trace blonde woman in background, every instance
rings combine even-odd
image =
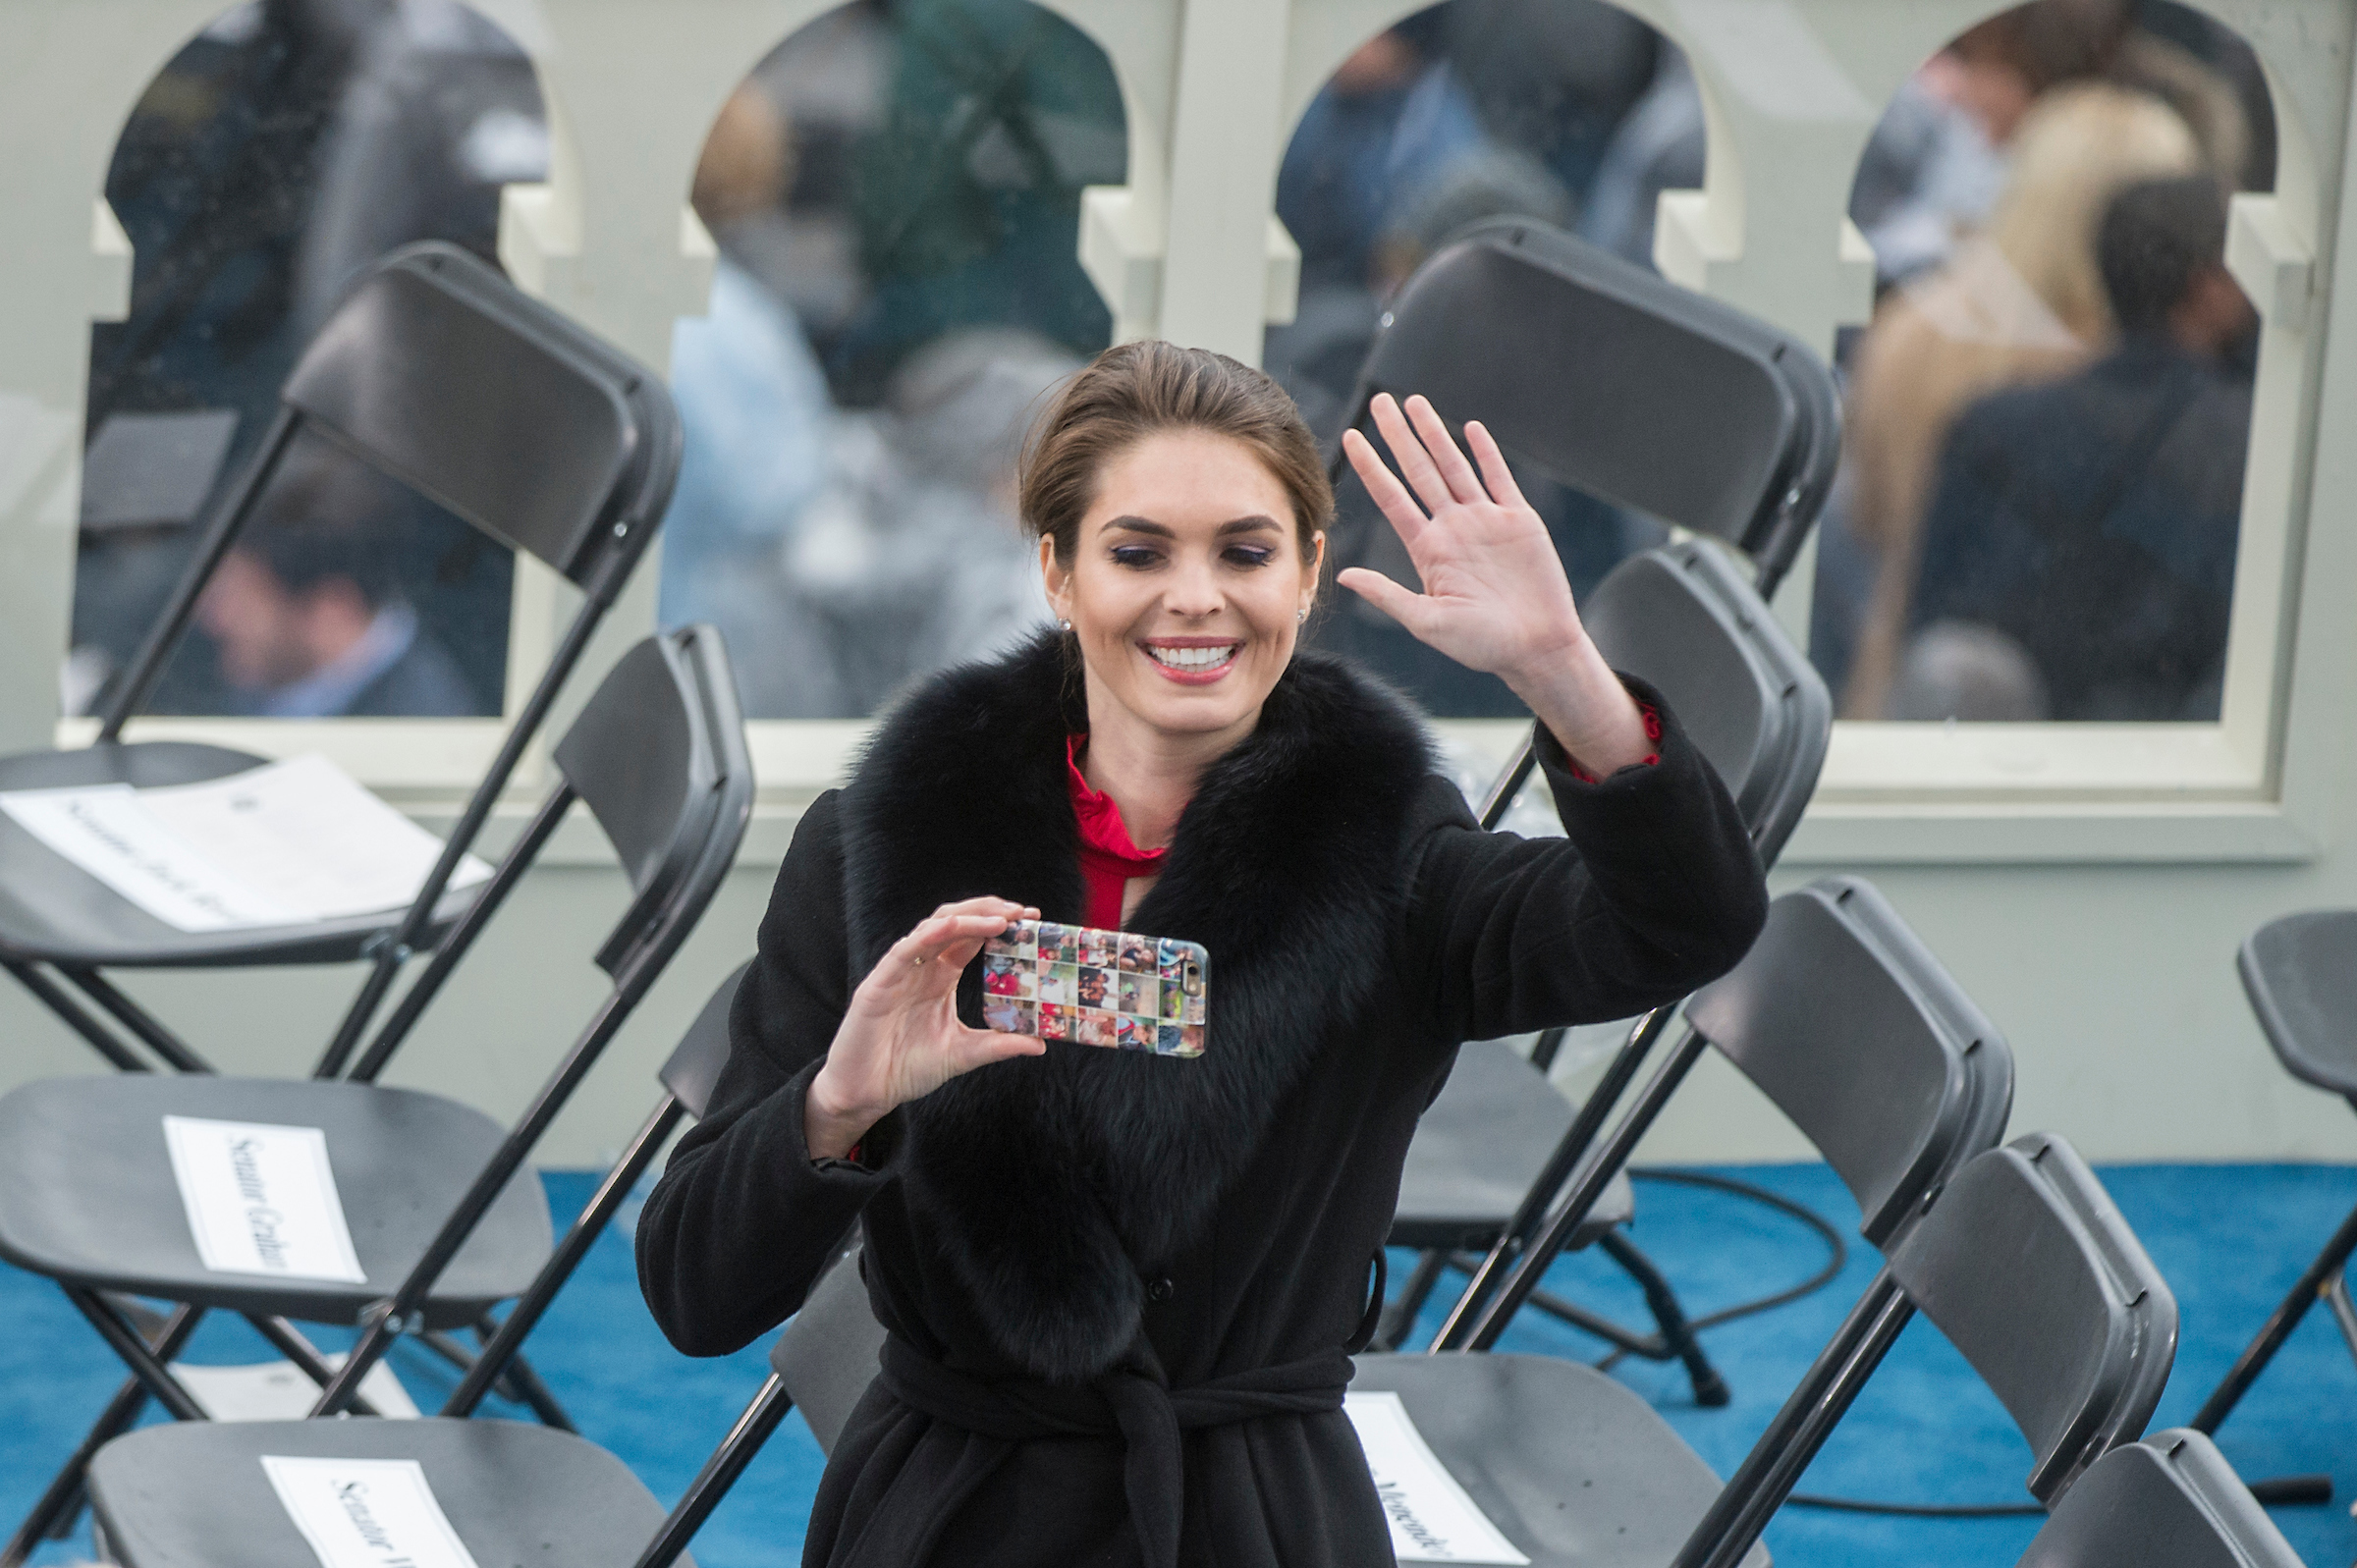
[[[2107,348],[2114,332],[2095,259],[2095,229],[2111,195],[2138,181],[2195,172],[2204,163],[2194,137],[2180,115],[2148,93],[2090,81],[2056,88],[2043,95],[2019,124],[2008,181],[1985,234],[1961,246],[1949,263],[1925,281],[1889,295],[1857,351],[1845,412],[1845,500],[1849,527],[1880,561],[1841,709],[1845,718],[1885,717],[1919,566],[1921,525],[1930,481],[1948,428],[1965,405],[2001,386],[2067,375]]]

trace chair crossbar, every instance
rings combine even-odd
[[[69,1284],[63,1286],[64,1293],[123,1360],[153,1396],[179,1421],[203,1421],[207,1418],[201,1407],[127,1319],[97,1291],[88,1287]]]
[[[171,1066],[184,1073],[211,1074],[217,1071],[186,1043],[92,968],[70,968],[59,971]]]
[[[0,960],[11,976],[120,1072],[145,1073],[153,1070],[149,1063],[136,1054],[34,964],[16,960]]]

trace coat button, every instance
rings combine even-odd
[[[1146,1282],[1146,1295],[1149,1301],[1159,1304],[1169,1302],[1175,1294],[1175,1283],[1166,1275],[1155,1275]]]

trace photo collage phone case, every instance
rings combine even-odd
[[[1196,943],[1022,920],[985,944],[983,954],[984,1020],[990,1030],[1174,1056],[1196,1057],[1204,1051],[1208,960],[1206,950]]]

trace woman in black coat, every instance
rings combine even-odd
[[[1735,963],[1765,917],[1761,870],[1724,788],[1651,693],[1611,674],[1582,630],[1557,555],[1485,430],[1466,426],[1478,473],[1423,399],[1373,410],[1410,491],[1355,434],[1348,454],[1412,554],[1423,593],[1356,568],[1340,580],[1462,664],[1501,675],[1540,717],[1539,751],[1567,838],[1534,841],[1480,831],[1432,763],[1418,719],[1390,691],[1294,642],[1313,601],[1332,499],[1314,447],[1284,394],[1257,372],[1204,351],[1141,343],[1114,349],[1068,385],[1025,459],[1021,498],[1063,631],[923,684],[886,720],[848,788],[821,796],[799,822],[732,1017],[733,1054],[704,1120],[682,1140],[636,1229],[641,1285],[663,1329],[689,1354],[728,1353],[791,1315],[847,1228],[864,1221],[866,1287],[888,1334],[881,1374],[847,1424],[820,1485],[803,1561],[845,1568],[1078,1564],[1362,1565],[1390,1561],[1389,1532],[1341,1399],[1379,1302],[1370,1287],[1412,1132],[1464,1040],[1630,1014],[1675,999]],[[1032,915],[1201,942],[1210,954],[1207,1052],[1190,1059],[981,1031],[975,954],[1013,919]]]

